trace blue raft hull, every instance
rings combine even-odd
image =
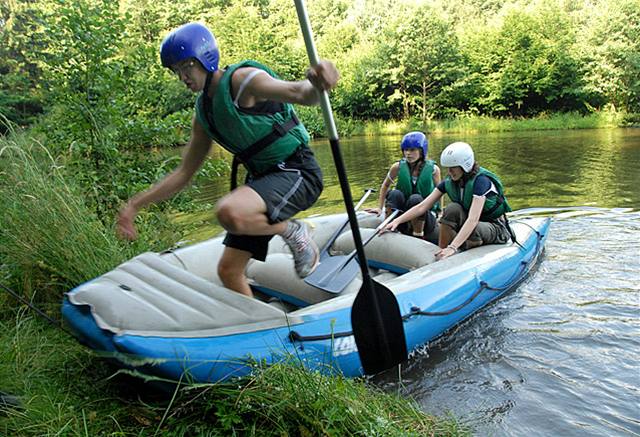
[[[166,337],[161,335],[133,334],[126,331],[116,332],[100,326],[94,312],[89,306],[72,303],[73,289],[64,299],[62,311],[64,318],[83,343],[95,350],[104,352],[123,366],[175,381],[212,382],[248,375],[257,363],[270,364],[294,358],[310,369],[325,372],[338,372],[349,377],[361,376],[363,372],[354,338],[351,334],[350,307],[305,312],[288,326],[217,335]],[[517,286],[528,275],[542,253],[549,225],[549,218],[531,220],[527,226],[532,230],[524,241],[519,241],[521,248],[511,251],[505,256],[468,261],[467,265],[440,273],[430,273],[423,283],[418,282],[395,293],[404,319],[407,349],[412,351],[430,342]]]

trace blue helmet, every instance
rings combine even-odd
[[[423,158],[427,158],[428,146],[428,141],[425,134],[423,132],[415,131],[406,134],[403,138],[401,142],[401,150],[403,151],[410,148],[417,148],[422,150],[422,154]]]
[[[184,60],[194,58],[198,60],[207,71],[213,72],[218,69],[219,55],[219,50],[215,37],[206,26],[200,23],[194,22],[185,24],[172,31],[166,36],[161,44],[160,51],[161,60],[164,67],[168,67]]]

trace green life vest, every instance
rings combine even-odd
[[[278,78],[276,74],[267,67],[253,61],[245,61],[227,67],[220,80],[215,93],[208,103],[205,99],[205,91],[199,95],[196,102],[196,117],[208,135],[242,162],[252,174],[263,174],[279,163],[285,161],[300,145],[309,143],[309,135],[306,129],[298,120],[291,104],[283,103],[281,111],[275,114],[265,113],[255,113],[235,106],[231,92],[231,77],[238,68],[253,67],[263,70],[273,77]]]
[[[411,171],[408,162],[404,159],[400,159],[399,164],[398,178],[395,188],[402,192],[408,200],[408,197],[415,193],[420,194],[424,199],[431,194],[435,187],[433,180],[433,174],[435,161],[426,159],[414,186],[412,179]],[[439,201],[430,209],[435,212],[440,210]]]
[[[504,191],[503,186],[498,176],[486,169],[481,167],[477,174],[466,182],[462,200],[460,197],[460,190],[458,185],[452,181],[450,177],[445,178],[445,189],[447,194],[452,201],[460,204],[467,213],[470,209],[473,197],[473,187],[476,177],[480,175],[484,175],[490,178],[499,193],[495,196],[486,197],[480,219],[486,221],[496,219],[500,217],[507,212],[512,211],[504,195]]]

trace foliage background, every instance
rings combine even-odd
[[[336,62],[343,77],[333,97],[336,111],[345,118],[392,119],[415,117],[425,120],[467,114],[498,116],[531,116],[546,112],[577,111],[585,113],[609,106],[629,112],[640,112],[640,0],[451,0],[406,1],[388,0],[315,0],[308,5],[321,56]],[[186,21],[203,21],[215,32],[221,48],[223,65],[250,58],[268,64],[285,79],[302,79],[307,61],[291,0],[231,0],[171,2],[167,1],[9,0],[0,7],[0,69],[3,79],[0,88],[0,110],[10,120],[21,125],[32,123],[35,115],[45,113],[41,128],[67,148],[69,142],[83,140],[76,147],[94,147],[97,142],[111,141],[120,148],[184,143],[194,97],[158,63],[158,48],[164,34]]]

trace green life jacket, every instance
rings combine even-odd
[[[426,159],[414,186],[412,179],[411,171],[408,162],[404,159],[399,160],[399,168],[397,182],[395,188],[401,191],[408,200],[408,197],[415,193],[420,194],[424,199],[431,194],[435,187],[433,180],[433,174],[435,161]],[[435,212],[440,210],[439,201],[430,209]]]
[[[207,85],[196,101],[196,117],[208,135],[242,162],[252,174],[264,174],[279,163],[285,161],[300,145],[309,143],[309,135],[306,129],[298,120],[291,104],[283,103],[281,111],[275,114],[254,112],[234,106],[231,91],[231,77],[238,68],[253,67],[263,70],[273,77],[278,78],[276,74],[267,67],[253,61],[245,61],[227,67],[222,76],[212,99],[206,99],[210,76],[207,77]]]
[[[476,175],[465,183],[463,197],[461,200],[459,186],[448,177],[445,180],[445,189],[447,194],[452,201],[460,204],[467,213],[470,209],[473,197],[473,187],[476,177],[480,175],[484,175],[490,178],[499,193],[495,196],[486,197],[480,219],[483,221],[488,221],[496,219],[500,217],[511,210],[511,209],[504,195],[504,191],[503,186],[498,176],[486,169],[481,167]]]

